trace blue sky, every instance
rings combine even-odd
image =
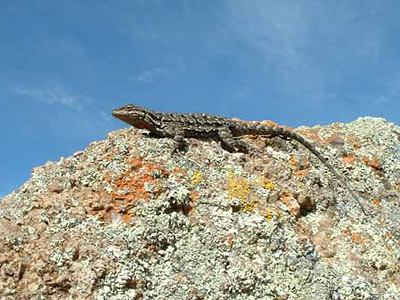
[[[325,124],[337,121],[348,122],[365,115],[380,116],[400,125],[399,103],[400,89],[400,1],[394,0],[331,1],[309,0],[300,1],[232,0],[165,1],[149,0],[110,1],[45,0],[34,1],[0,0],[0,196],[11,192],[29,178],[32,168],[83,149],[92,141],[104,139],[107,133],[126,126],[110,116],[110,111],[117,106],[129,102],[163,111],[176,112],[204,112],[252,120],[268,119],[291,126]]]

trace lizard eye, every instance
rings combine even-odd
[[[128,104],[126,105],[124,105],[123,108],[129,110],[131,110],[133,108],[132,105]]]

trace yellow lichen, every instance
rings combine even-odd
[[[262,187],[266,189],[270,189],[271,190],[275,188],[275,184],[271,181],[266,179],[265,177],[264,180],[262,182]]]
[[[202,181],[203,173],[201,172],[195,172],[192,177],[191,180],[191,184],[193,185],[197,185]]]
[[[243,207],[243,211],[253,211],[255,207],[255,202],[250,200],[251,190],[251,183],[246,179],[240,176],[235,175],[232,171],[228,171],[228,188],[229,198],[231,199],[235,198],[241,200],[244,206]]]
[[[268,222],[272,221],[276,216],[279,219],[281,219],[283,216],[282,212],[275,207],[276,208],[273,208],[269,207],[271,208],[266,208],[262,209],[261,214],[262,215],[264,216],[267,222]]]
[[[256,203],[253,201],[244,201],[243,211],[245,212],[249,211],[250,212],[254,211]]]
[[[250,184],[246,179],[239,176],[234,175],[233,171],[229,171],[228,183],[228,187],[229,197],[232,198],[237,198],[242,200],[247,200],[250,194]]]

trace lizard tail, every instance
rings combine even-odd
[[[305,147],[319,159],[329,170],[344,187],[348,190],[351,195],[355,200],[360,207],[363,213],[367,215],[366,211],[353,190],[349,186],[346,181],[344,175],[339,174],[328,161],[313,145],[300,135],[293,131],[285,129],[281,127],[275,127],[255,126],[254,131],[259,133],[260,135],[264,135],[268,137],[272,137],[276,136],[285,139],[291,139],[297,141]]]

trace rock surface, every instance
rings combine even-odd
[[[247,141],[264,152],[254,156],[223,151],[217,142],[190,140],[189,152],[171,155],[171,140],[149,138],[144,132],[129,128],[110,133],[106,140],[90,144],[87,149],[67,158],[34,169],[30,180],[2,200],[0,207],[0,299],[113,299],[238,299],[308,299],[358,300],[363,299],[400,300],[400,128],[382,119],[366,117],[347,124],[336,123],[326,127],[298,128],[298,132],[314,143],[335,168],[346,176],[349,184],[360,196],[369,214],[364,216],[357,204],[315,157],[299,144],[273,139],[248,137]]]

